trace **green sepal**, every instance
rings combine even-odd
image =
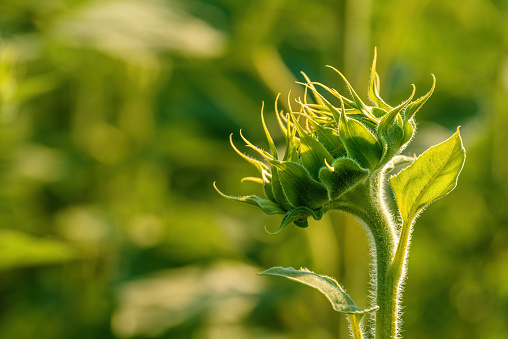
[[[378,126],[378,122],[368,117],[361,113],[348,113],[346,110],[347,116],[347,117],[358,121],[363,124],[367,127],[371,129],[372,131],[376,131]]]
[[[402,141],[402,145],[403,145],[409,142],[413,136],[416,128],[416,126],[414,122],[414,119],[412,119],[408,121],[403,121],[403,123],[404,137]]]
[[[339,123],[339,134],[347,151],[348,157],[352,158],[358,161],[362,168],[374,169],[382,157],[382,148],[375,136],[371,133],[369,129],[360,122],[356,120],[348,118],[346,114],[342,114]]]
[[[379,94],[380,89],[379,80],[376,72],[377,54],[377,48],[375,48],[374,53],[373,64],[372,62],[371,72],[369,80],[369,87],[368,94],[370,99],[374,104],[380,108],[385,110],[385,112],[391,110],[391,107],[383,101]],[[375,113],[373,108],[373,113],[376,117],[380,117]]]
[[[261,119],[263,128],[268,142],[271,154],[275,159],[278,159],[278,156],[277,149],[269,132],[264,119],[263,108],[264,110],[264,103],[263,101],[261,112]]]
[[[432,73],[433,83],[433,84],[431,88],[428,93],[411,103],[406,109],[404,113],[404,119],[405,121],[409,121],[414,115],[423,105],[428,99],[432,94],[435,88],[436,80],[435,76]]]
[[[273,196],[275,199],[277,204],[287,211],[291,210],[295,207],[289,201],[280,182],[278,171],[276,167],[272,166],[272,182],[271,180]]]
[[[265,151],[254,145],[244,137],[241,130],[240,131],[240,135],[241,137],[247,145],[247,147],[249,147],[251,148],[264,158],[266,160],[273,159],[273,156],[269,153]]]
[[[331,66],[328,65],[326,66],[330,68],[340,75],[346,84],[355,104],[356,108],[358,109],[368,116],[372,116],[372,114],[369,107],[363,103],[363,102],[358,95],[354,90],[347,80],[345,76],[339,71],[335,68]]]
[[[298,219],[293,221],[294,225],[300,228],[306,228],[308,227],[308,223],[307,218],[301,218],[303,219]]]
[[[294,162],[298,161],[298,157],[297,150],[300,145],[300,140],[296,136],[296,130],[295,128],[291,128],[288,123],[288,125],[286,139],[286,147],[283,159],[283,161],[294,161]]]
[[[263,173],[268,171],[268,167],[262,162],[247,155],[239,151],[234,144],[232,138],[233,134],[231,132],[230,137],[230,143],[235,152],[238,154],[244,159],[250,163],[263,175]]]
[[[320,170],[319,177],[321,181],[327,188],[330,200],[334,200],[361,180],[368,176],[369,170],[362,168],[355,160],[348,158],[339,158],[332,163],[331,167],[324,167]]]
[[[323,88],[327,91],[332,95],[338,99],[344,101],[344,103],[350,107],[355,109],[360,110],[360,106],[359,108],[354,101],[345,97],[341,95],[337,91],[337,90],[331,88],[319,82],[313,82],[310,84],[315,85],[317,85]],[[325,105],[326,107],[326,99],[318,92],[316,92],[319,96]],[[303,85],[308,86],[307,84],[303,84]]]
[[[387,130],[389,126],[393,123],[401,111],[407,106],[408,106],[413,97],[415,93],[415,87],[416,86],[412,85],[413,89],[412,93],[408,99],[393,109],[383,116],[379,123],[378,128],[378,133],[382,133]]]
[[[308,228],[308,223],[307,219],[310,215],[316,220],[320,220],[323,214],[322,209],[313,210],[303,206],[300,206],[286,213],[283,218],[278,228],[275,232],[271,232],[267,230],[266,231],[271,234],[277,234],[288,225],[293,222],[297,227],[304,228]]]
[[[277,169],[277,174],[286,197],[291,204],[296,207],[305,206],[314,209],[320,208],[322,206],[328,201],[328,194],[326,188],[320,183],[312,178],[306,169],[300,164],[292,162],[281,162],[274,160],[270,160],[271,165]]]
[[[263,186],[264,192],[267,198],[272,201],[272,202],[277,203],[277,200],[273,192],[273,186],[271,182],[265,181]]]
[[[286,268],[280,267],[273,267],[258,274],[263,275],[281,276],[296,281],[314,288],[318,290],[327,297],[335,311],[348,314],[363,314],[377,310],[380,307],[376,306],[366,309],[359,308],[339,284],[336,280],[328,276],[320,275],[303,268],[299,270],[296,270],[291,267]]]
[[[373,107],[372,110],[373,115],[377,118],[380,118],[384,116],[388,111],[383,109],[379,107]]]
[[[343,145],[336,129],[325,127],[317,123],[311,119],[309,119],[316,132],[317,137],[318,141],[322,144],[334,159],[341,157],[346,155],[346,151]]]
[[[397,153],[398,153],[403,143],[404,137],[405,136],[403,126],[402,128],[403,122],[400,113],[411,101],[415,93],[415,87],[413,84],[413,92],[407,100],[384,115],[379,124],[378,129],[378,133],[383,149],[383,157],[382,162],[387,161]]]
[[[315,102],[320,105],[324,105],[323,104],[319,95],[319,94],[316,89],[312,82],[311,82],[309,77],[302,71],[301,73],[304,77],[307,83],[306,84],[306,88],[310,89],[314,97]]]
[[[320,142],[312,137],[304,130],[296,119],[292,111],[290,110],[291,117],[300,137],[300,152],[301,162],[314,179],[318,178],[320,168],[324,166],[324,161],[332,162],[334,158],[332,156]]]
[[[265,213],[269,215],[276,214],[284,214],[287,212],[277,204],[267,199],[262,198],[255,195],[253,195],[238,197],[230,196],[223,193],[216,187],[216,183],[214,181],[213,185],[216,190],[219,194],[225,198],[236,201],[246,203],[260,207]]]

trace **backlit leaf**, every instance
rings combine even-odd
[[[361,314],[377,310],[378,306],[367,309],[358,308],[354,302],[339,284],[333,278],[326,276],[317,274],[305,269],[296,270],[290,267],[286,268],[280,267],[273,267],[258,274],[262,275],[269,275],[285,277],[312,287],[318,290],[325,295],[332,305],[333,309],[339,312],[349,314]]]
[[[457,132],[447,140],[427,150],[409,166],[394,176],[390,178],[390,183],[394,193],[400,213],[405,223],[410,223],[420,211],[432,202],[447,194],[455,188],[458,177],[462,169],[465,159],[465,150],[458,129]]]

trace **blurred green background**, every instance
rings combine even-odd
[[[225,201],[212,189],[213,180],[227,194],[244,195],[259,189],[254,183],[239,184],[240,178],[254,174],[251,167],[231,150],[228,139],[230,132],[241,151],[240,127],[251,141],[266,148],[259,117],[261,102],[265,101],[268,122],[275,131],[272,104],[277,93],[302,95],[300,71],[345,93],[343,83],[327,64],[340,68],[358,92],[365,95],[373,50],[377,46],[383,98],[396,105],[409,95],[414,82],[421,96],[431,87],[431,72],[437,76],[437,90],[417,116],[419,131],[407,154],[418,153],[450,136],[460,124],[468,158],[456,190],[427,209],[419,219],[414,232],[404,302],[403,328],[405,338],[466,338],[499,339],[508,337],[508,132],[508,2],[504,0],[419,0],[415,1],[329,0],[109,0],[4,0],[0,2],[0,339],[121,338],[348,338],[345,317],[331,310],[326,299],[314,290],[282,279],[256,276],[256,272],[276,265],[308,268],[337,278],[360,307],[366,306],[369,271],[368,249],[363,228],[344,215],[331,213],[304,230],[291,227],[275,237],[266,233],[263,226],[274,229],[280,221],[276,216],[266,217],[257,208]]]

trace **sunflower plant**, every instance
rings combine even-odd
[[[353,338],[399,338],[401,293],[411,235],[415,221],[420,212],[432,202],[444,196],[454,189],[465,160],[465,153],[459,129],[447,140],[430,148],[417,158],[400,154],[411,141],[416,131],[415,114],[431,96],[435,87],[435,76],[431,89],[424,95],[414,100],[415,85],[409,98],[397,106],[391,106],[380,97],[380,81],[376,69],[376,56],[375,52],[368,87],[369,104],[364,103],[341,72],[330,66],[346,83],[351,99],[342,95],[336,90],[318,82],[313,82],[304,74],[305,97],[297,100],[298,109],[293,111],[290,99],[288,112],[279,111],[276,98],[275,108],[278,124],[286,142],[284,154],[280,154],[266,125],[262,108],[261,121],[269,146],[268,152],[254,145],[239,132],[245,143],[258,154],[259,158],[250,157],[237,149],[230,138],[233,149],[258,170],[260,176],[243,178],[262,185],[265,197],[250,195],[241,197],[226,195],[214,186],[223,197],[257,206],[265,213],[284,215],[274,234],[292,224],[301,228],[308,227],[308,217],[320,220],[326,211],[337,210],[351,214],[364,224],[370,235],[374,264],[372,305],[362,308],[358,307],[335,279],[303,269],[273,267],[259,274],[285,277],[318,289],[329,299],[334,310],[347,315]],[[386,199],[388,192],[387,178],[398,206],[396,213],[388,209]],[[394,175],[389,173],[399,166],[407,166]],[[369,322],[364,326],[362,318],[370,313]],[[328,100],[318,89],[327,94]]]

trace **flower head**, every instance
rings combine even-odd
[[[395,107],[388,105],[379,95],[380,84],[376,69],[376,55],[375,53],[371,71],[368,89],[370,105],[365,104],[356,93],[347,80],[338,70],[329,66],[343,78],[353,99],[342,96],[339,92],[320,83],[311,81],[303,72],[305,82],[301,83],[306,89],[303,101],[297,100],[300,109],[294,112],[289,101],[289,113],[279,112],[276,99],[275,108],[278,123],[286,142],[285,152],[281,159],[265,122],[262,107],[261,120],[269,145],[269,152],[265,151],[249,142],[240,132],[242,138],[248,146],[258,153],[262,160],[256,159],[248,156],[237,149],[230,138],[233,149],[259,171],[259,177],[242,179],[258,182],[264,187],[265,198],[254,195],[237,197],[223,194],[215,187],[220,194],[229,199],[256,205],[268,214],[285,214],[276,233],[292,222],[298,227],[308,227],[307,217],[311,216],[317,220],[337,199],[373,174],[392,169],[395,165],[407,161],[408,157],[398,155],[412,139],[415,129],[414,115],[431,95],[435,84],[435,77],[431,90],[419,99],[412,101],[415,93],[415,87],[407,100]],[[331,103],[317,91],[316,87],[322,88],[337,100],[338,106]],[[309,102],[307,96],[310,91],[315,102]]]

